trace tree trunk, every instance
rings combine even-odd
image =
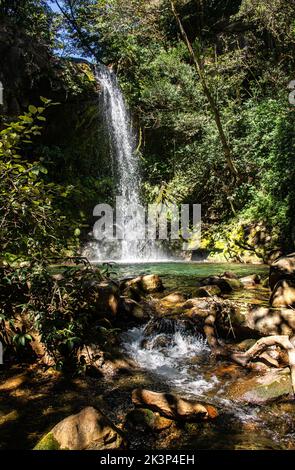
[[[225,158],[229,169],[235,181],[238,174],[237,170],[233,161],[232,154],[227,138],[224,131],[219,110],[217,106],[214,98],[211,92],[207,83],[205,75],[203,69],[201,57],[198,51],[194,51],[183,26],[179,16],[176,10],[173,0],[170,0],[172,11],[177,22],[179,27],[180,32],[186,45],[196,70],[201,82],[204,93],[207,99],[217,127],[219,135],[222,145]]]

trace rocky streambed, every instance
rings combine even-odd
[[[68,377],[45,365],[19,366],[11,370],[2,372],[0,378],[0,448],[58,448],[89,449],[128,448],[135,449],[295,449],[295,407],[288,351],[276,343],[248,354],[258,342],[273,335],[290,339],[293,335],[294,321],[293,306],[290,302],[290,289],[280,305],[273,309],[271,303],[277,286],[283,294],[285,270],[275,268],[278,281],[269,289],[268,267],[240,267],[224,272],[224,266],[213,265],[209,276],[176,275],[172,273],[149,274],[147,268],[137,266],[137,276],[119,272],[117,282],[99,286],[100,298],[98,308],[111,318],[116,329],[120,330],[117,339],[102,349],[90,344],[79,353],[87,370]],[[288,289],[292,287],[292,277],[288,271]],[[201,267],[208,274],[211,266]],[[79,429],[79,433],[73,436],[73,429]]]

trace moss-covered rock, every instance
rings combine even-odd
[[[229,394],[232,399],[242,402],[261,405],[290,395],[293,393],[289,368],[272,370],[262,375],[252,377],[248,379],[240,379],[233,385],[229,391]]]
[[[148,429],[152,431],[160,432],[165,429],[169,428],[172,424],[174,422],[170,419],[163,417],[158,413],[146,408],[140,408],[131,411],[127,416],[127,422],[129,426],[138,427],[142,427]]]
[[[60,450],[60,446],[58,442],[55,438],[52,432],[50,432],[44,436],[38,443],[34,448],[34,450]]]

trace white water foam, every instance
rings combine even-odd
[[[172,334],[161,333],[149,338],[145,336],[145,327],[135,327],[122,335],[122,340],[123,346],[128,355],[134,359],[141,368],[151,371],[164,379],[166,383],[173,387],[182,391],[187,395],[196,395],[200,396],[213,387],[218,383],[218,379],[213,376],[209,383],[203,376],[198,365],[198,361],[204,360],[209,355],[210,350],[205,340],[200,336],[191,335],[181,331],[177,331]]]

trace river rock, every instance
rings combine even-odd
[[[269,277],[265,278],[261,283],[261,286],[264,288],[269,288]]]
[[[172,306],[176,305],[181,304],[187,300],[181,292],[174,292],[162,298],[160,301],[163,305],[163,306],[167,305],[168,306]]]
[[[262,375],[255,376],[248,379],[243,378],[236,381],[229,391],[229,397],[240,402],[262,405],[280,398],[287,397],[293,393],[292,385],[290,375],[289,368],[282,369],[273,369]]]
[[[206,286],[198,287],[195,292],[195,297],[212,297],[216,295],[218,295],[217,296],[221,294],[221,289],[216,285],[210,285]]]
[[[131,288],[131,290],[139,296],[143,294],[148,293],[163,292],[164,288],[161,278],[157,275],[145,275],[136,277],[136,278],[124,281],[120,284],[125,294],[127,288]],[[136,297],[135,300],[139,300]]]
[[[158,412],[165,417],[176,420],[192,421],[207,420],[216,418],[218,414],[217,410],[211,405],[201,403],[196,401],[183,399],[173,394],[155,392],[143,389],[135,389],[132,393],[132,402],[136,405],[142,407],[146,407],[154,411]]]
[[[119,288],[116,284],[112,282],[105,281],[100,283],[99,283],[95,291],[94,297],[95,296],[94,300],[99,316],[105,316],[115,318],[118,312],[120,303],[120,292]]]
[[[208,285],[218,286],[222,293],[226,294],[230,293],[234,290],[236,290],[242,288],[243,286],[239,279],[223,277],[219,276],[211,276],[209,277],[204,279],[200,281],[202,287],[203,286],[210,286]]]
[[[173,421],[160,415],[158,412],[154,412],[147,408],[140,408],[130,411],[126,418],[128,424],[134,427],[143,427],[149,429],[153,431],[160,432],[170,427],[173,423]]]
[[[143,292],[150,293],[161,292],[165,289],[164,288],[161,278],[157,275],[152,274],[154,275],[148,275],[142,276],[141,281],[141,288],[145,291]]]
[[[227,271],[223,273],[221,277],[231,279],[238,279],[238,278],[237,274],[232,271]]]
[[[249,326],[247,322],[247,315],[248,309],[247,304],[239,303],[226,299],[220,299],[216,297],[214,298],[197,298],[189,299],[183,306],[184,311],[183,315],[191,320],[195,324],[197,329],[201,332],[204,327],[206,318],[212,315],[215,319],[215,327],[218,333],[221,337],[232,338],[239,340],[258,336],[253,325]]]
[[[257,306],[253,305],[254,306],[249,306],[248,311],[245,322],[250,329],[254,330],[262,336],[275,335],[277,334],[288,335],[288,336],[294,334],[295,330],[295,313],[293,309],[281,308],[283,309],[274,309],[266,307]]]
[[[288,280],[284,279],[277,282],[273,290],[270,300],[270,305],[275,308],[284,307],[295,307],[295,283],[290,283],[292,282]]]
[[[123,301],[122,304],[123,308],[129,319],[138,321],[139,322],[144,322],[149,320],[150,316],[150,307],[147,302],[140,301],[142,302],[137,302],[131,298],[127,298],[123,297]]]
[[[120,449],[126,447],[126,442],[122,432],[112,424],[112,423],[101,411],[91,407],[87,407],[78,413],[70,416],[60,422],[48,433],[43,437],[35,447],[34,450],[99,450]]]
[[[269,279],[269,283],[271,290],[273,290],[278,281],[284,280],[288,280],[295,283],[295,252],[286,256],[282,257],[277,260],[273,262],[270,268]]]
[[[251,274],[253,275],[246,276],[242,278],[240,278],[240,282],[246,287],[253,287],[260,283],[261,281],[261,277],[257,274]]]

